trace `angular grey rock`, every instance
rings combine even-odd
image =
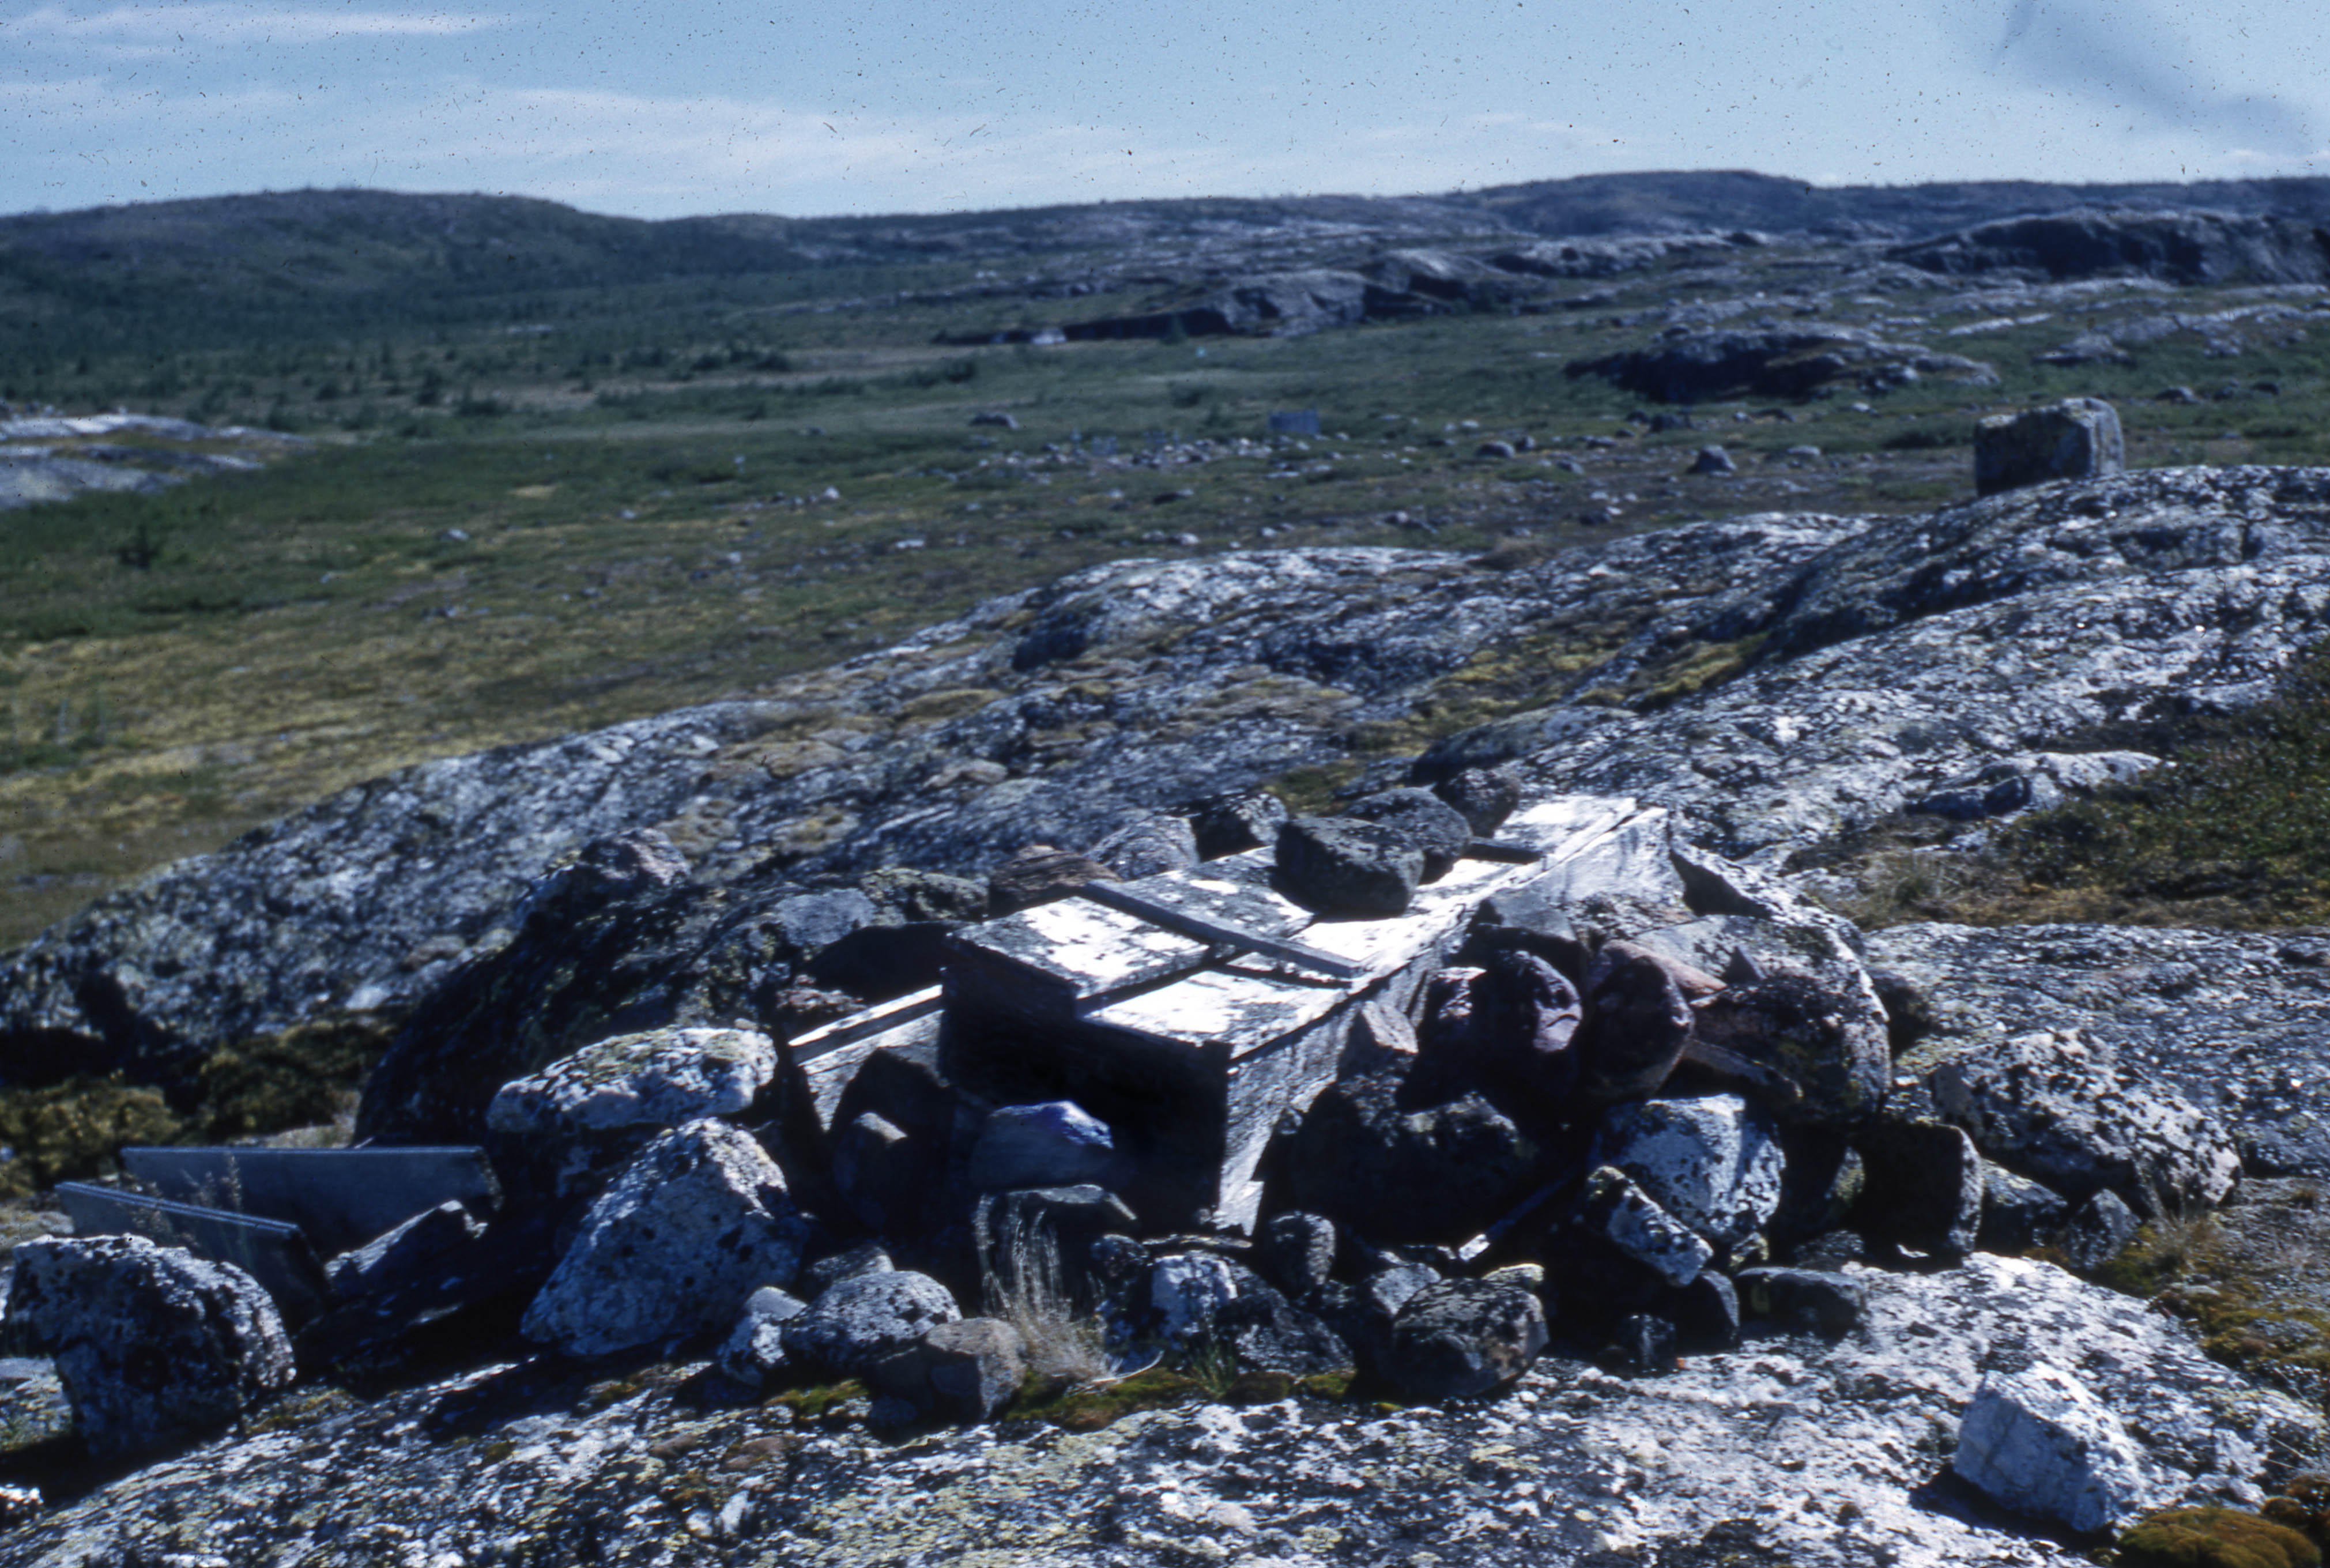
[[[1303,1301],[1329,1281],[1336,1260],[1337,1239],[1334,1223],[1323,1215],[1299,1212],[1278,1214],[1266,1222],[1258,1239],[1258,1254],[1264,1275],[1293,1300]]]
[[[966,1421],[989,1421],[1018,1394],[1028,1368],[1026,1347],[1018,1332],[1006,1322],[988,1317],[975,1317],[937,1325],[911,1345],[880,1360],[872,1366],[868,1380],[876,1389],[908,1402],[922,1416],[936,1415]]]
[[[292,1351],[271,1298],[242,1270],[131,1236],[28,1241],[16,1249],[5,1310],[9,1336],[28,1339],[52,1356],[73,1409],[76,1429],[92,1454],[107,1461],[211,1436],[254,1403],[290,1385],[295,1376]]]
[[[2136,1214],[2111,1190],[2100,1188],[2074,1210],[2061,1230],[2060,1245],[2075,1268],[2091,1273],[2117,1256],[2136,1236],[2143,1222]]]
[[[2077,1203],[2099,1188],[2109,1188],[2140,1215],[2188,1211],[2221,1203],[2240,1176],[2240,1158],[2231,1138],[2210,1117],[2174,1097],[2116,1079],[2107,1054],[2077,1033],[2035,1031],[1945,1062],[1929,1078],[1934,1098],[1945,1117],[1966,1128],[1983,1153],[2045,1183]]]
[[[1785,1160],[1776,1126],[1766,1114],[1734,1094],[1654,1100],[1618,1107],[1605,1115],[1588,1157],[1594,1164],[1616,1168],[1624,1174],[1666,1214],[1719,1248],[1737,1245],[1762,1230],[1780,1205]]]
[[[504,1085],[488,1107],[485,1125],[544,1166],[562,1193],[595,1184],[591,1177],[622,1163],[663,1130],[704,1118],[735,1115],[749,1108],[778,1073],[778,1050],[766,1035],[751,1030],[675,1027],[616,1036],[582,1048],[535,1073]]]
[[[791,1284],[798,1272],[809,1227],[791,1200],[781,1171],[749,1135],[725,1123],[701,1119],[663,1134],[639,1154],[591,1207],[579,1233],[526,1311],[521,1327],[527,1337],[577,1357],[591,1357],[729,1326],[753,1289]]]
[[[1950,1465],[1954,1472],[2008,1509],[2060,1522],[2082,1534],[2106,1531],[2124,1520],[2147,1488],[2142,1461],[2119,1420],[2067,1371],[2040,1362],[2019,1373],[1985,1374],[1965,1414]]]
[[[1093,846],[1088,855],[1122,879],[1130,880],[1192,866],[1199,860],[1198,841],[1188,818],[1160,814],[1124,826]]]
[[[1469,1398],[1485,1394],[1526,1373],[1548,1343],[1549,1332],[1543,1309],[1535,1293],[1520,1285],[1500,1281],[1459,1279],[1441,1282],[1420,1291],[1400,1308],[1393,1326],[1386,1374],[1413,1396],[1423,1399]]]
[[[1598,1239],[1677,1288],[1689,1285],[1710,1262],[1715,1250],[1707,1240],[1666,1212],[1621,1171],[1605,1165],[1590,1173],[1570,1221],[1577,1231]]]
[[[1858,1145],[1866,1170],[1866,1186],[1859,1213],[1864,1233],[1927,1253],[1959,1257],[1974,1249],[1984,1219],[1985,1167],[1968,1134],[1956,1126],[1918,1118],[1881,1117],[1866,1129]]]
[[[1109,1183],[1119,1164],[1110,1126],[1070,1100],[1037,1104],[999,1107],[989,1114],[971,1149],[965,1178],[973,1188],[987,1191]]]
[[[1521,779],[1510,768],[1465,768],[1431,785],[1434,794],[1462,814],[1474,837],[1491,838],[1519,806],[1525,794]]]
[[[1788,1327],[1833,1336],[1851,1333],[1864,1326],[1869,1311],[1867,1288],[1850,1275],[1820,1270],[1767,1267],[1742,1269],[1733,1279],[1745,1314],[1782,1323]]]
[[[921,1338],[931,1328],[960,1320],[961,1313],[945,1286],[925,1275],[907,1270],[859,1276],[841,1281],[824,1292],[804,1313],[786,1322],[781,1333],[787,1354],[827,1374],[858,1377],[870,1372],[881,1360]]]
[[[734,1327],[714,1356],[714,1365],[730,1379],[756,1392],[766,1389],[787,1363],[782,1335],[784,1324],[807,1310],[807,1304],[776,1287],[762,1287],[747,1297]]]
[[[1425,872],[1425,855],[1406,834],[1382,825],[1347,819],[1302,817],[1280,824],[1275,839],[1275,863],[1282,889],[1293,899],[1324,914],[1366,918],[1387,918],[1405,912]]]
[[[1210,1252],[1187,1252],[1157,1258],[1150,1272],[1144,1302],[1158,1335],[1184,1348],[1214,1339],[1219,1313],[1242,1296],[1266,1288],[1259,1278],[1238,1264]]]
[[[1962,821],[2008,815],[2023,810],[2051,810],[2070,796],[2089,794],[2104,784],[2132,781],[2159,764],[2159,758],[2141,752],[2108,751],[2082,754],[2031,752],[1996,761],[1959,778],[1945,781],[1935,792],[1908,804],[1907,811]]]
[[[1720,445],[1703,446],[1697,451],[1689,471],[1698,475],[1732,475],[1738,472],[1738,464]]]
[[[2060,1195],[2041,1183],[1994,1164],[1984,1164],[1984,1207],[1976,1242],[1985,1250],[2013,1254],[2056,1240],[2071,1210]]]
[[[2016,413],[1986,417],[1976,425],[1974,451],[1976,490],[1984,496],[2054,480],[2091,479],[2117,473],[2125,469],[2125,446],[2117,414],[2108,403],[2090,398],[2072,398]]]
[[[1428,789],[1409,787],[1377,792],[1350,803],[1347,816],[1390,829],[1421,851],[1424,859],[1423,879],[1428,882],[1445,875],[1462,857],[1473,833],[1464,816]]]
[[[1695,1007],[1694,1037],[1699,1043],[1719,1047],[1776,1076],[1760,1098],[1786,1121],[1856,1127],[1881,1108],[1888,1092],[1891,1059],[1888,1018],[1866,972],[1855,959],[1810,964],[1777,961],[1757,965],[1757,977],[1728,986]]]

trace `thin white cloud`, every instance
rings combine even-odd
[[[195,4],[121,6],[79,14],[47,5],[17,19],[0,18],[0,36],[66,46],[97,43],[158,44],[170,41],[243,44],[324,43],[346,38],[450,36],[509,25],[509,18],[440,9],[410,11],[359,10],[353,7],[279,9],[260,5]]]

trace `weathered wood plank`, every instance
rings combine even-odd
[[[361,1245],[421,1212],[453,1199],[482,1216],[499,1205],[500,1189],[483,1150],[467,1145],[342,1149],[135,1146],[122,1150],[123,1169],[143,1190],[164,1199],[297,1225],[326,1258]]]
[[[54,1193],[72,1221],[76,1236],[139,1234],[161,1245],[183,1248],[201,1257],[241,1268],[267,1290],[288,1324],[295,1326],[313,1316],[330,1302],[330,1291],[313,1244],[298,1226],[281,1221],[68,1181],[58,1184]]]
[[[1199,940],[1258,953],[1308,967],[1339,979],[1356,978],[1365,971],[1345,960],[1294,940],[1254,930],[1190,906],[1151,895],[1142,882],[1129,885],[1093,883],[1080,896]]]

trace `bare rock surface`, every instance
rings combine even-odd
[[[936,1434],[895,1449],[848,1417],[802,1425],[768,1408],[710,1409],[687,1402],[682,1367],[620,1383],[546,1364],[501,1365],[208,1447],[130,1476],[6,1535],[8,1560],[35,1568],[156,1560],[181,1552],[255,1567],[381,1555],[474,1560],[513,1550],[638,1564],[850,1564],[920,1554],[1011,1564],[1168,1568],[1209,1548],[1313,1568],[1407,1562],[1419,1538],[1462,1544],[1469,1561],[1618,1568],[1624,1548],[1676,1554],[1711,1537],[1800,1568],[2076,1568],[2084,1549],[2028,1530],[1947,1474],[1962,1419],[1986,1375],[2032,1364],[2000,1326],[2071,1351],[2062,1369],[2125,1421],[2141,1471],[2140,1506],[2240,1496],[2228,1464],[2286,1462],[2315,1439],[2321,1421],[2293,1400],[2249,1391],[2170,1321],[2044,1264],[1980,1256],[1927,1276],[1852,1270],[1869,1294],[1866,1328],[1836,1340],[1752,1331],[1739,1350],[1691,1356],[1671,1376],[1637,1381],[1543,1358],[1495,1402],[1381,1412],[1305,1401],[1150,1411],[1085,1434],[1030,1423]]]

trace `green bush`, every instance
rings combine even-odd
[[[181,1126],[156,1088],[128,1086],[116,1075],[109,1077],[81,1076],[46,1088],[0,1089],[0,1142],[8,1155],[0,1164],[0,1196],[23,1196],[62,1181],[91,1177],[112,1170],[116,1153],[124,1145],[168,1143],[179,1136]]]

